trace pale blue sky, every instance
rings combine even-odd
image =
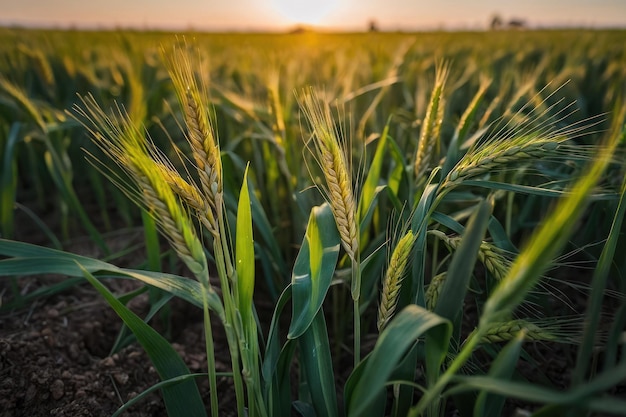
[[[288,0],[112,0],[100,1],[78,0],[0,0],[0,24],[91,27],[132,26],[139,28],[161,28],[182,29],[192,27],[198,29],[220,30],[279,29],[291,27],[299,20],[286,10],[289,6],[284,4]],[[400,29],[407,30],[440,28],[464,28],[475,29],[485,27],[491,15],[498,13],[506,20],[513,18],[525,19],[530,26],[615,26],[626,27],[626,0],[439,0],[335,0],[331,10],[321,19],[320,24],[326,27],[350,29],[364,29],[370,19],[376,20],[381,29],[391,30]],[[326,0],[290,0],[291,5],[300,1],[318,6]]]

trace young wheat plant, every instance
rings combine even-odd
[[[199,187],[189,175],[186,180],[139,128],[139,124],[118,108],[115,116],[108,116],[90,95],[82,100],[83,107],[76,106],[75,111],[88,128],[99,147],[124,169],[136,186],[131,188],[120,179],[115,181],[135,202],[144,207],[156,220],[178,255],[202,284],[204,308],[204,318],[212,413],[218,415],[217,387],[212,333],[209,310],[215,310],[225,328],[232,365],[238,413],[243,416],[245,405],[244,382],[247,388],[250,415],[267,416],[262,394],[258,360],[259,351],[255,319],[252,314],[251,299],[252,278],[242,265],[240,270],[235,269],[225,216],[222,167],[219,147],[204,100],[206,92],[194,71],[194,65],[189,55],[176,47],[170,55],[166,55],[169,71],[183,112],[188,140],[199,180]],[[212,291],[204,249],[191,217],[190,210],[213,239],[214,256],[219,276],[223,305],[208,305],[207,292]],[[238,246],[245,247],[244,240],[247,236],[238,236]],[[111,179],[118,176],[111,171]]]
[[[163,233],[168,239],[178,256],[182,259],[202,285],[205,316],[205,333],[207,352],[207,362],[210,378],[212,406],[217,410],[217,401],[213,342],[209,316],[209,307],[206,293],[212,290],[209,278],[207,263],[202,244],[197,235],[189,214],[174,191],[175,188],[184,195],[198,197],[188,190],[191,186],[169,167],[158,162],[156,158],[160,153],[122,109],[118,109],[114,116],[109,116],[102,110],[90,95],[82,99],[83,107],[75,107],[76,114],[90,124],[85,125],[100,148],[126,172],[137,188],[122,188],[128,195],[154,217]],[[219,305],[217,311],[220,318],[224,319],[224,310]],[[171,183],[177,184],[173,189]]]
[[[352,263],[351,294],[352,292],[355,335],[354,348],[354,362],[356,367],[360,360],[360,317],[359,302],[361,287],[359,228],[357,222],[357,203],[353,186],[349,160],[345,145],[340,142],[340,138],[335,126],[328,103],[323,103],[311,88],[301,97],[300,102],[304,114],[312,130],[312,138],[314,153],[326,181],[326,186],[318,185],[324,191],[333,213],[342,244]]]

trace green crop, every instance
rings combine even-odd
[[[0,49],[0,133],[1,160],[0,275],[15,280],[22,276],[52,273],[67,275],[69,286],[86,279],[100,292],[147,352],[162,380],[159,385],[169,416],[219,415],[217,376],[231,377],[238,416],[384,416],[443,416],[452,408],[464,416],[499,416],[510,398],[536,405],[536,415],[584,415],[606,413],[625,415],[626,402],[610,393],[626,372],[626,361],[622,354],[626,287],[623,262],[615,255],[621,246],[626,182],[624,161],[626,55],[623,32],[434,33],[414,34],[197,34],[181,39],[169,34],[28,32],[4,29]],[[176,296],[203,310],[207,373],[192,375],[165,337],[132,312],[103,284],[109,279],[134,279],[150,287],[155,311]],[[569,344],[576,350],[572,380],[566,390],[524,379],[516,366],[533,355],[524,343]],[[107,238],[113,230],[144,229],[146,261],[118,267]],[[576,286],[557,274],[560,260],[581,249],[596,262],[587,282]],[[23,243],[14,219],[29,212],[54,248]],[[62,250],[80,233],[86,233],[106,261]],[[226,334],[231,371],[217,375],[214,341],[215,332]],[[37,215],[51,200],[58,208],[59,227],[48,226]],[[612,327],[599,327],[604,299],[617,306]],[[269,323],[260,321],[258,297],[270,299],[275,307]],[[574,311],[567,294],[575,289],[587,297],[586,312]],[[14,292],[4,309],[26,304],[41,295]],[[196,384],[197,378],[208,378],[210,393],[205,405]],[[160,249],[157,230],[170,246],[168,266]],[[590,362],[594,349],[603,351],[605,364],[597,367]],[[118,415],[142,399],[142,395],[121,407]],[[211,317],[218,317],[221,327],[212,326]]]

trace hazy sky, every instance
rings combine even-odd
[[[480,28],[486,26],[490,17],[496,12],[506,20],[513,18],[525,19],[530,26],[615,26],[626,27],[626,0],[399,0],[107,0],[101,1],[79,0],[0,0],[0,24],[91,27],[130,26],[141,28],[166,28],[181,29],[188,28],[218,30],[280,29],[287,28],[299,23],[315,23],[326,27],[350,29],[364,29],[370,20],[375,20],[381,29],[429,29],[441,27],[450,28]]]

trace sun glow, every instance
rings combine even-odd
[[[277,11],[292,22],[299,24],[311,24],[313,25],[322,23],[324,18],[338,6],[339,0],[273,0],[272,2]]]

